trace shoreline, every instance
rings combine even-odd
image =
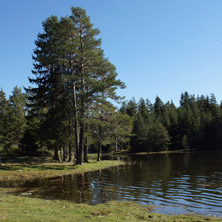
[[[0,202],[1,206],[0,217],[0,221],[68,221],[120,221],[124,222],[151,221],[164,221],[168,222],[179,221],[185,221],[189,222],[194,221],[221,221],[221,218],[198,215],[168,215],[151,212],[156,207],[137,204],[136,202],[122,201],[111,201],[107,203],[99,204],[93,206],[86,204],[78,204],[70,201],[62,200],[53,200],[36,198],[29,196],[12,195],[15,188],[0,188]],[[0,181],[24,180],[29,179],[34,179],[66,175],[71,174],[76,174],[105,169],[106,168],[123,165],[126,163],[122,161],[105,160],[98,162],[92,158],[88,161],[91,162],[83,165],[75,165],[72,163],[63,163],[54,161],[25,163],[3,163],[0,169]]]
[[[78,221],[85,222],[83,221],[101,222],[105,221],[120,222],[138,222],[142,221],[169,222],[205,222],[209,221],[213,222],[217,222],[221,221],[221,218],[198,215],[168,215],[151,212],[155,208],[152,206],[147,206],[141,205],[135,202],[123,201],[112,201],[105,203],[96,205],[80,204],[64,200],[53,200],[19,196],[5,193],[0,187],[1,196],[0,197],[1,208],[0,215],[0,221],[62,221],[66,222],[71,221]]]
[[[0,167],[0,181],[24,180],[43,178],[47,178],[66,175],[73,174],[82,174],[82,173],[95,171],[117,166],[123,165],[127,164],[123,161],[109,160],[96,161],[93,156],[89,159],[89,163],[85,163],[82,165],[76,165],[70,162],[64,162],[54,161],[50,159],[43,160],[39,162],[35,160],[27,162],[27,161],[8,163],[2,163]]]
[[[161,151],[153,152],[149,151],[151,152],[146,151],[148,152],[132,152],[127,150],[115,151],[109,153],[103,154],[109,156],[126,155],[146,155],[163,154],[171,154],[184,153],[201,152],[201,153],[206,152],[213,152],[210,150],[206,150],[202,151],[193,149],[188,149],[184,150],[180,149],[180,150]],[[215,152],[222,152],[222,151],[216,150],[212,151]]]

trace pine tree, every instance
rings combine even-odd
[[[0,153],[4,148],[7,143],[7,135],[8,129],[7,127],[8,123],[11,124],[8,122],[9,118],[9,110],[10,106],[9,105],[9,101],[7,100],[5,92],[4,92],[2,88],[0,91]]]
[[[13,124],[13,126],[11,123],[11,129],[10,127],[11,135],[10,134],[11,139],[10,144],[13,145],[19,146],[20,143],[24,133],[26,122],[25,115],[26,109],[25,111],[26,103],[26,95],[23,93],[22,92],[21,88],[18,88],[17,86],[13,88],[12,95],[9,97],[11,109],[11,120]]]
[[[170,122],[170,126],[168,130],[170,138],[171,138],[171,142],[170,147],[172,149],[180,149],[181,146],[180,135],[178,123],[178,113],[176,108],[173,102],[171,100],[169,114]]]
[[[146,121],[145,121],[140,113],[139,113],[135,116],[134,121],[134,127],[132,132],[134,136],[131,139],[131,145],[133,152],[137,152],[146,151],[147,145],[147,138],[149,127],[149,125],[147,125]]]
[[[71,78],[73,86],[74,115],[76,120],[75,124],[76,134],[77,160],[77,164],[82,164],[82,156],[86,127],[86,122],[88,111],[93,104],[101,102],[106,102],[107,98],[118,100],[119,98],[116,94],[115,90],[119,87],[124,87],[124,84],[120,81],[116,79],[117,74],[114,67],[104,56],[101,46],[101,39],[95,38],[99,33],[99,29],[94,29],[89,18],[84,10],[78,7],[72,9],[72,15],[70,16],[77,38],[74,51],[72,53],[72,62],[73,62]]]
[[[43,33],[39,34],[37,39],[35,42],[36,46],[33,57],[34,63],[34,68],[32,72],[35,76],[34,78],[29,78],[29,81],[38,86],[35,88],[30,88],[25,90],[30,94],[29,98],[33,115],[37,115],[40,120],[40,129],[39,133],[42,141],[45,141],[49,148],[53,146],[56,153],[58,150],[58,146],[63,146],[64,141],[69,139],[64,132],[66,118],[69,112],[69,103],[68,90],[65,84],[65,74],[63,71],[63,67],[60,60],[61,57],[60,22],[56,16],[51,16],[43,22]]]
[[[105,103],[101,103],[99,104],[95,104],[93,108],[92,113],[90,124],[91,125],[90,128],[91,131],[94,136],[95,141],[98,145],[97,157],[97,161],[99,161],[101,160],[101,156],[102,146],[106,146],[106,145],[111,143],[112,130],[111,119],[114,113],[114,108],[110,103],[104,104]]]
[[[143,98],[140,98],[138,106],[138,112],[140,113],[144,120],[148,119],[149,112],[147,108],[146,104]]]
[[[168,151],[168,150],[170,143],[170,138],[166,129],[158,120],[149,128],[147,142],[147,150],[150,151]]]
[[[125,145],[130,140],[130,136],[132,136],[133,120],[130,116],[126,114],[122,114],[121,112],[115,112],[114,115],[111,116],[111,121],[110,119],[112,131],[112,137],[114,138],[115,144],[115,151],[117,151],[119,150],[119,146],[117,145]]]
[[[127,114],[131,117],[135,117],[136,113],[137,115],[137,111],[138,107],[137,104],[135,100],[135,98],[133,98],[127,103],[126,110],[126,114]]]
[[[75,129],[74,133],[75,137],[76,159],[76,164],[82,164],[84,142],[86,139],[85,133],[87,130],[87,124],[91,109],[95,103],[108,100],[108,98],[116,101],[120,99],[115,92],[118,87],[122,88],[124,85],[121,81],[116,79],[117,74],[113,65],[104,56],[101,46],[101,39],[97,38],[99,30],[94,28],[84,10],[78,7],[71,7],[72,12],[71,16],[59,19],[53,15],[43,23],[44,33],[38,35],[34,59],[35,63],[33,72],[36,77],[32,79],[30,77],[30,82],[38,85],[38,87],[30,90],[35,94],[33,95],[34,106],[38,112],[43,114],[44,122],[48,124],[50,119],[57,125],[62,126],[61,132],[70,129],[70,123],[74,122]],[[59,135],[63,135],[56,126],[50,135],[52,135],[51,140],[54,138],[58,141],[58,137],[62,139]],[[63,145],[66,145],[64,140],[60,140]],[[72,137],[69,130],[68,137]]]

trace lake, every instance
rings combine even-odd
[[[0,186],[5,187],[19,187],[23,189],[16,193],[22,195],[33,196],[46,199],[61,199],[70,200],[79,203],[97,204],[106,202],[111,200],[130,201],[135,201],[141,204],[148,204],[158,206],[154,211],[167,214],[180,214],[191,213],[217,216],[222,217],[222,152],[206,152],[198,153],[194,153],[155,154],[151,155],[130,155],[124,158],[128,164],[124,166],[115,167],[99,171],[81,174],[82,175],[71,175],[52,178],[27,181],[13,182],[1,182]]]

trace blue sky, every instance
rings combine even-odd
[[[32,52],[35,47],[34,42],[38,33],[42,31],[42,21],[51,15],[63,16],[70,15],[70,6],[79,6],[85,9],[95,27],[99,28],[101,32],[100,36],[103,42],[102,47],[110,61],[116,66],[119,78],[126,83],[127,88],[117,93],[129,100],[134,96],[138,101],[140,97],[149,98],[153,103],[157,95],[165,102],[172,99],[178,106],[181,93],[187,90],[190,94],[203,95],[214,93],[219,103],[222,99],[222,4],[222,0],[96,0],[0,0],[0,86],[9,96],[15,84],[21,87],[30,85],[27,76],[31,76],[32,62]]]

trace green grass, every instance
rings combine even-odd
[[[31,222],[40,221],[62,221],[66,222],[71,221],[82,222],[87,221],[98,222],[102,221],[125,222],[150,221],[159,221],[163,222],[166,221],[173,222],[186,221],[190,222],[193,221],[197,222],[212,221],[221,221],[221,219],[213,218],[209,218],[200,216],[190,215],[185,215],[171,216],[154,213],[150,211],[154,208],[152,207],[142,206],[136,203],[132,202],[122,202],[112,201],[107,203],[94,206],[83,204],[76,204],[72,202],[68,201],[58,200],[48,200],[33,198],[29,198],[25,197],[6,194],[0,189],[1,196],[0,197],[0,204],[1,208],[0,213],[0,221],[33,221]]]
[[[126,164],[122,161],[109,161],[109,160],[97,162],[94,155],[90,155],[89,162],[82,165],[75,165],[72,163],[65,162],[53,161],[49,158],[39,159],[31,158],[33,159],[19,158],[16,162],[12,161],[4,163],[0,166],[0,181],[11,180],[20,180],[46,177],[63,176],[61,175],[75,174],[87,172],[94,171],[111,167]]]

